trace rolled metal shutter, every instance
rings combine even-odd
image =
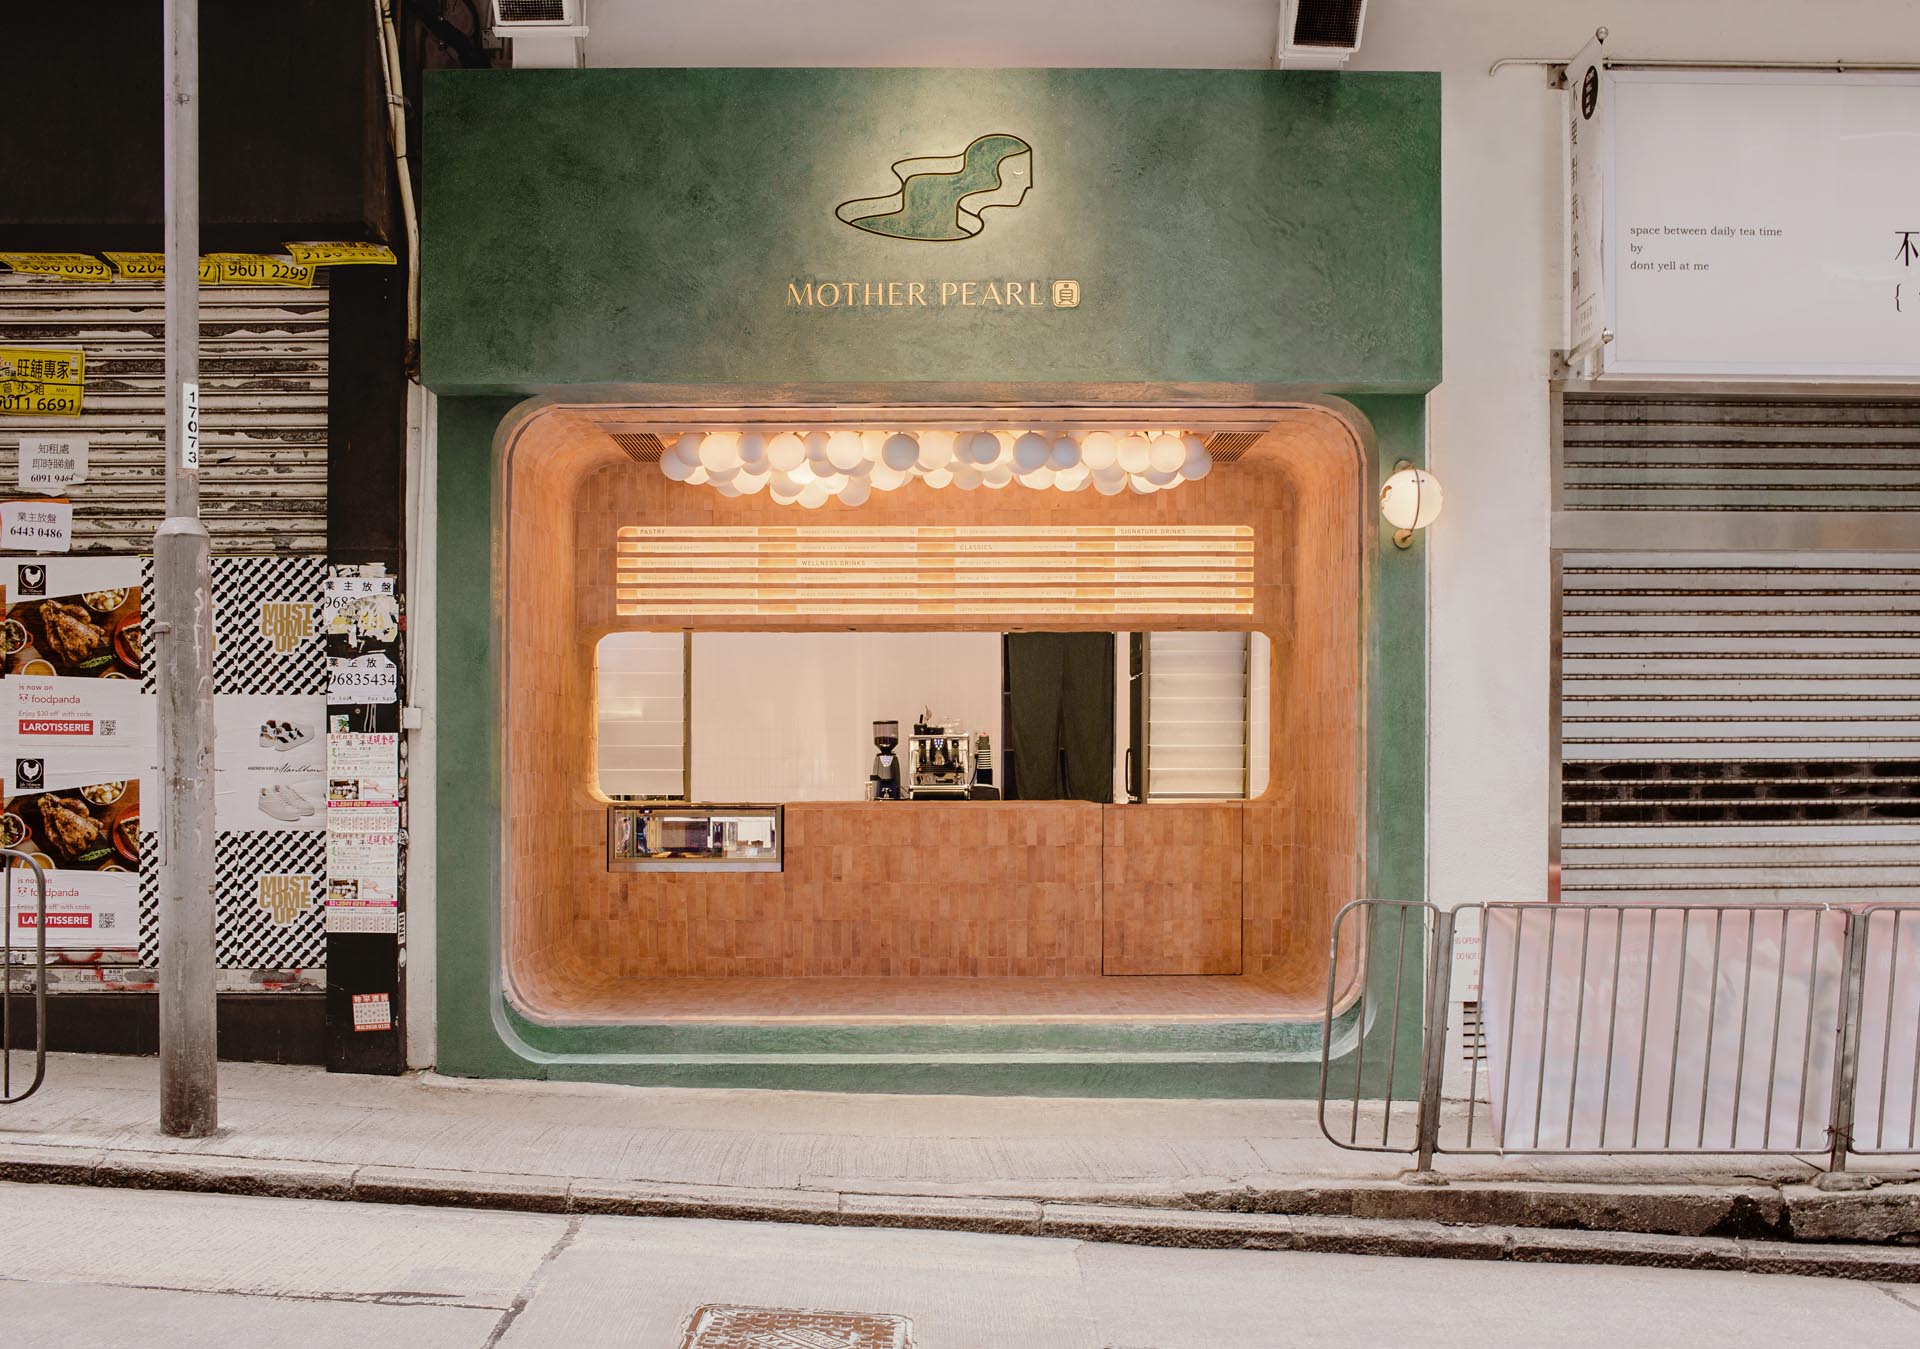
[[[1563,895],[1570,900],[1870,902],[1920,899],[1920,514],[1920,401],[1895,397],[1854,399],[1612,391],[1564,395],[1556,522],[1558,847]],[[1688,542],[1686,547],[1644,548],[1650,538]]]
[[[201,290],[202,508],[217,554],[325,554],[327,506],[328,292],[322,279],[311,289],[205,287]],[[80,348],[86,352],[86,387],[82,414],[76,418],[0,417],[0,481],[14,482],[20,435],[84,433],[91,444],[88,480],[74,487],[74,553],[146,552],[163,514],[166,472],[164,433],[164,288],[152,283],[67,284],[0,275],[0,344]]]

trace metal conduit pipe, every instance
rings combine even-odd
[[[407,247],[406,360],[409,375],[416,375],[419,367],[419,269],[420,247],[418,218],[411,179],[406,140],[402,68],[391,0],[372,0],[389,116],[390,141],[396,166]]]

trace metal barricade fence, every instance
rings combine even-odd
[[[1475,904],[1444,912],[1429,904],[1370,900],[1347,905],[1335,918],[1329,961],[1319,1104],[1321,1131],[1341,1148],[1410,1153],[1424,1172],[1436,1153],[1826,1153],[1830,1169],[1843,1169],[1849,1154],[1920,1152],[1920,906],[1581,904]]]
[[[4,936],[0,938],[0,1024],[0,1105],[17,1103],[34,1094],[44,1082],[46,1065],[47,1005],[46,929],[47,925],[46,875],[39,859],[15,848],[0,849],[0,902],[0,919],[4,924]],[[13,1002],[15,974],[13,933],[15,929],[13,896],[17,862],[23,862],[33,873],[37,898],[34,963],[32,969],[34,1016],[33,1072],[30,1083],[16,1094],[13,1083]]]

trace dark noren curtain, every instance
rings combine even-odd
[[[1071,799],[1109,803],[1113,796],[1115,637],[1110,633],[1013,633],[1006,640],[1010,701],[1009,735],[1019,800]]]

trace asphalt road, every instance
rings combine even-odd
[[[1254,1346],[1684,1346],[1693,1349],[1842,1345],[1854,1349],[1920,1345],[1920,1286],[1648,1269],[1481,1263],[1274,1252],[1163,1250],[1024,1237],[617,1217],[586,1218],[124,1190],[0,1184],[0,1345],[164,1348],[249,1343],[425,1349],[454,1346],[680,1349],[701,1306],[863,1314],[865,1339],[848,1339],[832,1321],[796,1314],[765,1328],[748,1312],[706,1312],[712,1344],[767,1349],[871,1349],[904,1319],[916,1349],[1248,1349]]]

